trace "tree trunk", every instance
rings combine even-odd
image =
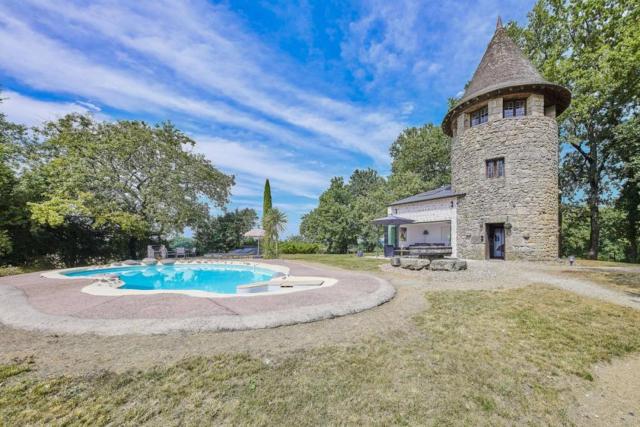
[[[599,225],[599,211],[597,191],[593,189],[593,184],[590,192],[592,193],[589,197],[590,223],[590,239],[588,255],[588,259],[597,259],[598,257],[599,236],[600,232]]]
[[[562,192],[558,192],[558,257],[561,258],[564,252],[563,246],[564,244],[562,234],[562,229],[563,223],[562,219],[563,215],[562,196]]]
[[[137,247],[138,239],[134,237],[130,237],[129,240],[128,244],[129,250],[129,255],[131,259],[137,259]]]
[[[588,259],[597,259],[598,257],[599,236],[600,232],[599,223],[599,179],[597,143],[591,140],[590,144],[588,180],[589,180],[589,192],[588,203],[590,211],[590,239],[588,255]]]
[[[628,180],[624,185],[621,192],[621,196],[622,208],[626,211],[627,221],[625,229],[625,234],[629,242],[629,247],[627,253],[627,261],[632,262],[638,262],[638,225],[640,221],[640,211],[638,207],[640,204],[640,192],[637,183],[632,180]]]

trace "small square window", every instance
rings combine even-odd
[[[497,158],[495,159],[491,159],[486,161],[486,177],[489,178],[505,177],[504,158]]]
[[[470,123],[471,127],[479,125],[488,121],[488,106],[485,106],[471,113],[471,121]]]
[[[511,100],[503,102],[503,117],[506,118],[525,116],[526,114],[526,100],[522,99],[517,100]]]

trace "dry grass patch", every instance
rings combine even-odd
[[[350,270],[371,271],[375,272],[380,271],[380,265],[390,262],[387,260],[362,257],[358,257],[352,254],[288,254],[282,256],[283,259],[296,260],[301,261],[318,263]]]
[[[635,272],[606,270],[587,269],[585,270],[567,270],[563,271],[563,274],[572,276],[576,278],[587,280],[617,290],[630,293],[635,296],[640,296],[640,273]]]
[[[274,425],[361,424],[492,425],[534,424],[541,425],[571,423],[565,411],[573,400],[567,388],[576,382],[589,383],[593,363],[640,350],[640,312],[589,299],[547,287],[530,286],[526,288],[504,291],[431,292],[426,295],[431,308],[415,318],[415,327],[388,336],[366,339],[347,347],[333,346],[311,351],[304,351],[275,362],[242,355],[192,358],[177,364],[119,374],[106,372],[88,376],[43,378],[23,373],[0,385],[0,424],[54,424],[130,425],[147,424],[162,425],[239,424]]]

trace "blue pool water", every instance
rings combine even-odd
[[[195,290],[231,294],[236,293],[237,286],[271,279],[275,272],[271,270],[249,266],[217,264],[185,264],[181,265],[166,265],[117,267],[78,271],[65,273],[66,276],[75,277],[89,277],[107,274],[117,274],[124,283],[119,289],[153,290]]]

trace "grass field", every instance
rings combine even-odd
[[[591,381],[593,363],[640,351],[640,312],[577,296],[560,290],[539,286],[503,291],[429,292],[425,294],[430,309],[415,316],[409,329],[343,346],[330,346],[299,352],[275,362],[242,354],[192,358],[173,365],[118,374],[107,372],[79,376],[39,377],[36,364],[29,360],[0,367],[0,424],[48,424],[135,425],[146,423],[157,425],[233,424],[282,425],[354,424],[509,425],[517,424],[554,425],[568,423],[567,407],[571,404],[570,386]]]
[[[294,254],[290,255],[282,255],[282,259],[287,259],[324,264],[350,270],[373,271],[379,271],[379,266],[389,262],[388,260],[363,257],[357,257],[352,254]]]

